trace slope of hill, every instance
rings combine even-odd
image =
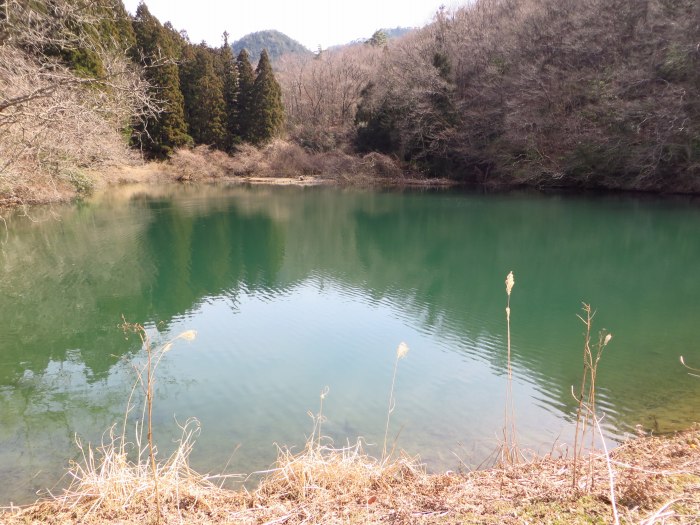
[[[291,53],[306,54],[311,54],[311,51],[295,40],[276,30],[265,30],[248,34],[231,44],[235,55],[245,48],[249,53],[251,62],[254,64],[258,61],[260,54],[263,49],[267,49],[270,58],[273,62],[282,55]]]

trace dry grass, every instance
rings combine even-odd
[[[166,461],[158,464],[155,478],[147,461],[130,459],[121,443],[114,441],[95,449],[88,448],[80,465],[73,465],[69,474],[73,479],[71,486],[53,499],[41,501],[30,507],[4,516],[4,523],[47,523],[51,524],[78,523],[102,523],[106,522],[129,523],[157,522],[156,494],[160,502],[161,523],[181,523],[185,516],[210,515],[215,501],[231,501],[231,494],[214,484],[217,479],[197,474],[189,468],[188,457],[192,448],[193,436],[199,428],[192,428],[195,423],[188,423],[183,429],[183,438],[177,451]],[[158,480],[158,491],[155,486],[154,479]]]
[[[178,149],[170,159],[168,163],[169,171],[175,172],[175,177],[180,181],[193,181],[205,179],[215,179],[222,178],[230,174],[233,169],[232,163],[230,157],[223,152],[204,146],[198,146],[194,149],[182,148]]]
[[[329,524],[344,523],[611,523],[611,511],[605,455],[594,453],[592,459],[595,490],[585,496],[571,490],[572,460],[547,457],[501,468],[466,473],[427,474],[416,458],[403,456],[382,462],[363,453],[361,443],[342,448],[319,445],[312,438],[299,455],[280,448],[278,460],[254,492],[224,490],[215,484],[216,478],[198,475],[187,464],[193,433],[185,430],[180,450],[158,468],[163,523]],[[700,518],[700,434],[699,428],[672,436],[634,439],[618,447],[610,456],[621,523],[696,524]],[[138,524],[155,520],[154,488],[151,473],[127,459],[112,443],[86,455],[83,466],[71,470],[75,483],[64,495],[21,509],[8,510],[1,520],[8,525],[39,523],[55,524],[104,523]]]

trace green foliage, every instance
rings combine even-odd
[[[195,46],[188,46],[184,49],[180,66],[180,82],[184,98],[185,118],[188,125],[189,134],[196,144],[208,144],[223,150],[226,146],[226,108],[224,98],[224,88],[222,79],[216,71],[215,63],[218,59],[217,52],[202,44]]]
[[[447,81],[450,77],[452,70],[451,62],[448,56],[444,53],[439,52],[435,52],[433,55],[432,65],[436,68],[441,78]]]
[[[77,0],[75,11],[61,17],[48,36],[53,42],[46,45],[43,51],[49,55],[59,57],[69,67],[83,77],[98,78],[105,76],[104,64],[102,63],[101,52],[108,51],[122,53],[135,45],[135,38],[130,19],[121,0],[98,0],[91,2]],[[51,14],[51,3],[45,2],[28,3],[29,9],[44,15]]]
[[[93,193],[95,184],[93,180],[88,175],[78,169],[65,172],[62,176],[72,185],[73,185],[76,191],[79,196],[88,196]]]
[[[355,146],[360,152],[377,151],[384,153],[398,152],[400,146],[400,134],[397,126],[400,118],[400,112],[393,106],[391,97],[387,97],[375,104],[373,100],[376,89],[375,84],[371,83],[362,92],[362,98],[358,106],[355,120],[356,128]]]
[[[228,42],[228,34],[224,32],[224,45],[218,50],[217,57],[217,71],[223,83],[223,97],[225,108],[225,149],[230,152],[240,140],[240,138],[237,133],[237,122],[238,118],[237,105],[239,94],[239,79],[237,65],[231,48]]]
[[[267,51],[263,49],[256,71],[256,77],[254,82],[251,103],[252,112],[250,141],[256,144],[265,143],[279,133],[284,122],[284,109],[282,103],[281,88],[274,75]]]
[[[367,40],[367,44],[376,47],[381,47],[385,46],[388,42],[388,36],[382,29],[378,29],[380,30],[375,31],[368,41]]]
[[[263,50],[267,51],[269,59],[273,61],[286,54],[294,53],[292,54],[312,55],[311,51],[295,40],[280,32],[275,30],[266,30],[248,34],[233,43],[232,46],[234,52],[239,52],[245,49],[248,52],[250,61],[255,62],[259,61],[260,56]]]
[[[71,49],[60,49],[58,53],[65,64],[79,75],[86,77],[99,78],[104,76],[104,70],[102,62],[98,54],[91,49],[83,48]]]
[[[694,67],[698,67],[698,63],[694,63],[693,56],[696,52],[689,47],[683,48],[674,42],[665,52],[664,60],[656,67],[660,77],[670,82],[682,82],[688,80],[694,71]]]
[[[130,50],[136,43],[136,37],[132,26],[130,17],[123,4],[122,0],[99,0],[94,3],[94,9],[99,10],[99,15],[96,33],[102,44],[105,48],[120,51]]]
[[[281,89],[274,76],[268,54],[263,50],[256,72],[252,67],[246,49],[242,50],[236,60],[228,43],[228,35],[224,34],[224,45],[218,49],[209,48],[206,44],[192,45],[168,23],[163,26],[150,13],[144,3],[137,10],[133,23],[137,43],[132,54],[144,63],[146,76],[166,110],[137,130],[141,147],[154,156],[168,156],[175,147],[192,144],[205,144],[224,151],[231,151],[242,141],[262,144],[280,132],[284,119],[284,112],[281,100]]]
[[[252,132],[253,104],[253,92],[255,79],[255,75],[249,59],[248,52],[244,49],[239,52],[236,63],[238,75],[238,97],[234,109],[236,121],[235,128],[235,135],[244,141],[250,141]]]
[[[160,23],[149,11],[144,3],[138,6],[133,22],[133,26],[137,44],[133,52],[135,58],[144,62],[146,77],[153,87],[153,95],[163,103],[163,110],[158,116],[150,118],[138,128],[138,143],[147,152],[158,157],[168,156],[174,148],[191,143],[192,138],[188,135],[184,114],[184,98],[180,89],[179,72],[175,59],[179,50],[177,41],[171,31],[163,27]]]

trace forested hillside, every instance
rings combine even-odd
[[[377,149],[422,165],[433,174],[447,173],[462,180],[516,184],[700,191],[700,3],[694,0],[481,0],[454,12],[439,12],[434,23],[387,50],[377,73],[364,91],[357,115],[356,145],[362,150]]]
[[[167,158],[176,148],[204,144],[230,152],[240,143],[263,144],[280,132],[284,117],[280,88],[264,49],[255,72],[245,51],[235,57],[227,41],[219,49],[189,42],[185,33],[155,18],[143,2],[131,18],[120,0],[10,0],[0,10],[0,197],[5,204],[54,200],[63,187],[79,192],[89,192],[94,181],[86,172],[127,164],[138,150],[147,158]]]
[[[454,11],[440,10],[432,24],[397,41],[370,39],[368,44],[326,53],[314,61],[300,59],[284,65],[281,77],[292,135],[318,148],[334,147],[347,138],[359,152],[378,151],[393,155],[433,176],[448,176],[468,182],[504,185],[564,186],[700,192],[700,3],[693,0],[478,0]]]

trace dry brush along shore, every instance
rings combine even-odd
[[[342,449],[328,448],[311,440],[304,451],[297,455],[281,450],[277,464],[254,491],[221,489],[217,478],[197,475],[187,467],[187,454],[192,444],[185,439],[179,452],[157,467],[159,476],[161,523],[201,523],[290,524],[313,523],[480,523],[491,524],[542,523],[613,523],[609,475],[604,454],[593,453],[592,472],[587,461],[578,467],[578,487],[572,490],[573,462],[570,458],[539,457],[524,463],[465,473],[428,474],[416,460],[402,455],[382,461],[363,454],[360,444]],[[679,524],[700,523],[700,428],[669,436],[635,438],[623,444],[610,453],[615,497],[621,523],[648,524],[656,523]],[[43,523],[50,524],[104,523],[137,524],[158,522],[153,478],[146,465],[130,464],[107,446],[99,457],[90,455],[92,467],[72,470],[76,482],[64,494],[24,508],[6,509],[0,520],[8,525]]]
[[[358,155],[340,151],[328,152],[310,152],[291,142],[278,139],[260,148],[244,144],[232,155],[204,146],[177,149],[169,160],[163,162],[155,161],[143,162],[134,151],[120,161],[77,170],[81,183],[53,180],[41,182],[27,177],[16,180],[25,182],[21,193],[15,184],[13,191],[7,190],[0,184],[0,209],[71,201],[112,186],[134,183],[172,183],[293,185],[298,186],[322,185],[376,187],[434,187],[455,186],[457,182],[444,179],[428,178],[408,168],[394,158],[377,153]],[[24,172],[31,173],[33,168],[27,167]]]

